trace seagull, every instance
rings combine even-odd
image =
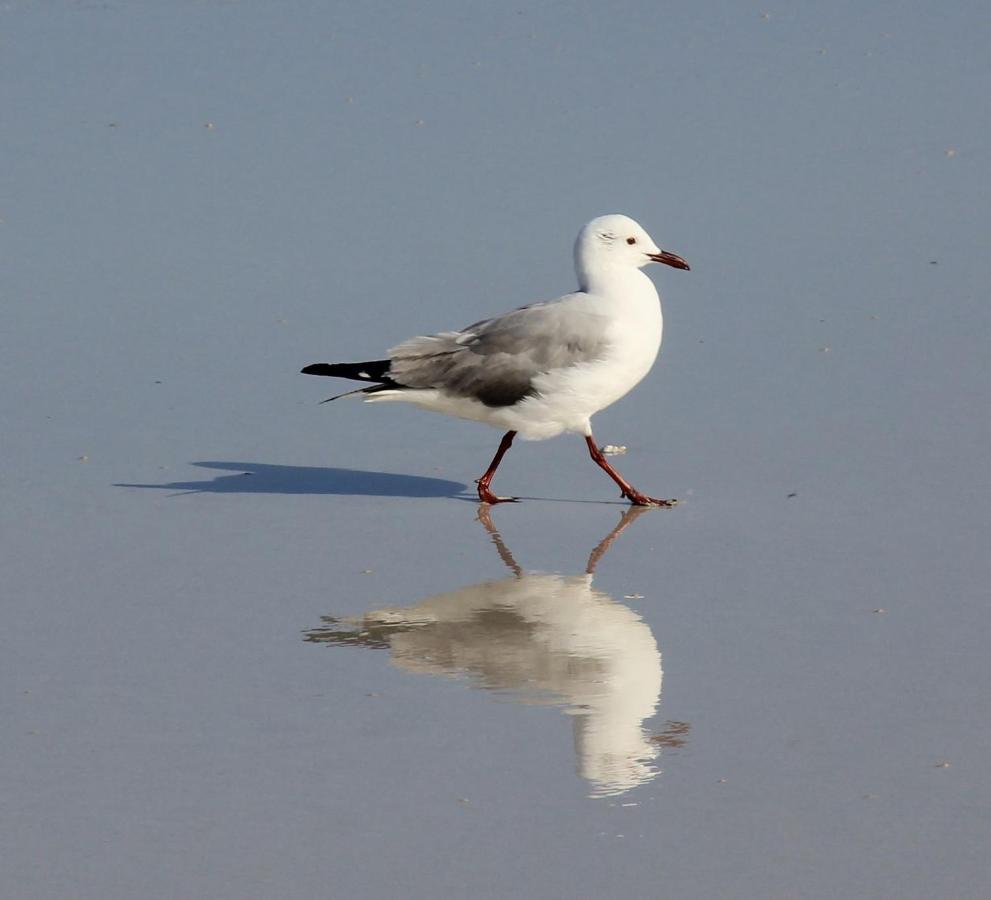
[[[490,489],[494,474],[517,434],[539,441],[566,432],[583,434],[592,460],[614,480],[624,498],[635,506],[671,507],[678,501],[653,498],[637,490],[612,467],[592,437],[591,416],[624,396],[649,373],[660,349],[663,321],[658,291],[641,269],[654,262],[689,271],[690,266],[681,256],[659,248],[643,228],[628,216],[615,214],[594,218],[580,230],[573,251],[579,291],[548,301],[534,303],[454,331],[410,338],[389,350],[387,359],[350,363],[319,363],[306,366],[301,373],[368,382],[368,386],[323,400],[362,394],[366,402],[401,401],[457,417],[486,423],[506,431],[486,472],[476,481],[479,500],[487,505],[518,500],[514,497],[499,497]]]

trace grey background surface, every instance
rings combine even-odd
[[[981,897],[989,880],[988,469],[991,120],[987,4],[563,4],[236,2],[10,2],[0,3],[2,503],[2,894],[7,897]],[[638,518],[599,562],[594,588],[642,617],[663,656],[664,684],[651,733],[687,722],[683,745],[664,748],[654,778],[620,796],[595,798],[577,771],[569,716],[464,678],[408,674],[383,651],[307,643],[323,616],[358,617],[508,575],[477,517],[470,489],[496,446],[496,431],[400,407],[317,406],[330,384],[296,374],[306,362],[371,357],[409,335],[453,327],[574,288],[570,246],[581,223],[607,211],[629,213],[694,270],[651,272],[665,297],[666,343],[652,375],[595,421],[599,441],[630,446],[619,467],[639,488],[686,502]],[[514,447],[496,487],[534,500],[494,510],[494,523],[524,569],[577,574],[623,510],[575,436]]]

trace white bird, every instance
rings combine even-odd
[[[516,499],[496,496],[489,488],[495,472],[518,432],[531,439],[545,439],[567,431],[584,435],[592,459],[612,477],[626,499],[636,506],[672,506],[676,501],[653,498],[637,490],[612,467],[593,440],[590,417],[628,393],[650,371],[661,345],[663,321],[658,292],[640,268],[654,261],[688,271],[690,265],[678,255],[660,249],[638,223],[623,214],[595,218],[582,228],[573,247],[579,291],[548,301],[535,303],[454,331],[412,338],[387,351],[390,358],[356,363],[314,364],[301,369],[304,374],[338,377],[373,383],[348,394],[363,394],[367,402],[402,401],[454,416],[482,422],[507,430],[490,465],[477,483],[480,502],[492,504]]]

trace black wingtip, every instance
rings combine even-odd
[[[370,383],[384,383],[390,381],[387,374],[392,362],[387,359],[352,363],[321,363],[308,365],[301,370],[302,374],[342,378]]]
[[[300,370],[301,374],[316,375],[331,375],[332,373],[327,370],[331,369],[331,365],[325,363],[308,365]]]

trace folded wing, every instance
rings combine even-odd
[[[606,343],[603,317],[572,308],[566,313],[562,301],[521,308],[496,318],[475,323],[460,331],[410,339],[390,350],[391,363],[387,376],[399,385],[412,389],[433,388],[458,396],[471,397],[493,407],[512,405],[535,392],[533,381],[540,374],[582,362],[591,362],[601,357]]]

